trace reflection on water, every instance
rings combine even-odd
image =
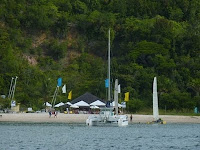
[[[158,125],[136,124],[131,124],[127,127],[123,127],[111,126],[108,124],[105,126],[102,125],[93,127],[89,127],[84,124],[77,124],[55,123],[4,123],[0,122],[0,135],[1,133],[0,148],[2,150],[16,150],[23,149],[28,150],[43,149],[41,150],[55,149],[59,150],[60,149],[67,150],[65,149],[76,150],[84,149],[91,150],[117,150],[115,149],[123,150],[127,150],[131,149],[138,150],[150,149],[154,150],[157,149],[183,149],[187,150],[192,149],[200,149],[200,124],[176,124]]]

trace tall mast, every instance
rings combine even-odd
[[[109,28],[108,35],[108,101],[112,100],[111,99],[111,92],[110,79],[110,30]]]

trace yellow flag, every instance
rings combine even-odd
[[[125,95],[125,101],[129,101],[129,92],[126,92]]]
[[[72,98],[72,92],[71,90],[68,94],[68,99],[71,100]]]

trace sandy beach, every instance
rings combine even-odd
[[[1,113],[0,116],[0,122],[41,122],[51,122],[70,123],[85,123],[85,122],[87,118],[90,114],[68,114],[58,113],[58,114],[57,118],[54,118],[53,114],[49,119],[49,117],[48,113],[17,113],[13,114]],[[200,123],[200,116],[183,116],[165,115],[160,115],[160,117],[168,123]],[[133,115],[133,117],[132,122],[128,121],[131,123],[146,123],[153,120],[153,116],[151,115]],[[127,116],[130,118],[130,115]]]

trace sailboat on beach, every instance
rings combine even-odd
[[[158,78],[154,77],[153,86],[153,119],[155,119],[151,122],[148,122],[148,124],[156,123],[165,124],[166,124],[166,121],[164,121],[160,118],[159,117],[158,101],[157,86],[157,79]]]
[[[115,107],[105,107],[100,109],[100,114],[96,115],[91,115],[87,118],[86,123],[86,125],[91,126],[96,125],[100,123],[114,123],[119,125],[117,126],[127,126],[128,124],[128,116],[126,115],[119,115],[118,112],[118,79],[115,80],[114,97]],[[110,103],[111,99],[110,77],[110,31],[109,29],[108,36],[108,103]]]

